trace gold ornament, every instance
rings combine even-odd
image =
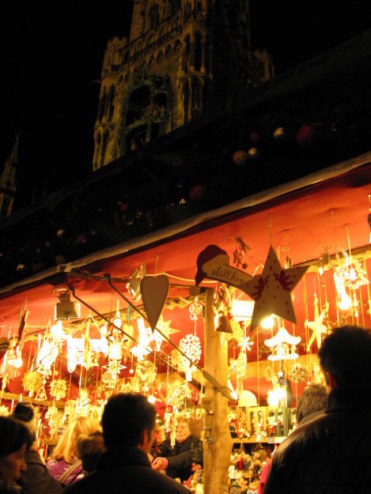
[[[37,394],[43,385],[43,377],[39,372],[35,371],[28,371],[24,376],[22,380],[22,383],[25,391],[29,392],[31,397],[35,394]]]
[[[3,405],[1,405],[0,408],[0,416],[7,416],[9,415],[9,411],[7,407]]]
[[[321,346],[322,340],[322,334],[327,334],[328,332],[327,326],[323,322],[328,315],[329,304],[326,302],[324,309],[319,314],[319,305],[318,307],[319,302],[317,297],[315,293],[314,300],[314,321],[305,320],[305,327],[312,330],[312,334],[308,344],[307,345],[307,351],[309,352],[314,341],[316,339],[318,350]]]
[[[155,364],[147,360],[145,360],[137,363],[135,375],[143,382],[145,382],[150,385],[151,385],[155,382],[157,370]]]
[[[289,380],[295,383],[303,383],[307,381],[308,379],[308,371],[305,367],[298,363],[297,363],[292,366],[292,367],[289,372],[288,375]]]
[[[66,397],[67,391],[67,382],[63,379],[56,379],[51,382],[51,386],[50,395],[56,399],[56,400],[60,400]]]

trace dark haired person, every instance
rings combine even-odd
[[[324,341],[319,351],[320,365],[325,375],[327,384],[330,391],[325,413],[297,428],[278,448],[275,454],[263,494],[303,493],[308,494],[341,494],[345,493],[360,494],[371,492],[371,364],[371,330],[353,326],[344,326],[333,331]]]
[[[61,485],[57,480],[52,477],[37,451],[37,447],[35,443],[36,435],[36,423],[33,406],[27,403],[19,402],[16,406],[12,417],[26,426],[30,433],[33,443],[29,449],[25,454],[25,458],[27,469],[21,472],[20,477],[17,482],[22,488],[22,494],[57,494],[61,492]]]
[[[327,404],[327,399],[328,395],[326,387],[320,384],[309,384],[304,390],[299,400],[296,413],[297,419],[298,424],[301,425],[312,420],[324,412]]]
[[[80,481],[66,489],[65,494],[77,494],[81,493],[94,494],[154,494],[189,494],[189,490],[172,479],[152,469],[148,456],[152,445],[156,414],[155,407],[148,402],[147,398],[139,394],[119,394],[109,399],[104,410],[102,420],[103,436],[106,449],[96,467],[95,471]]]
[[[0,416],[0,494],[6,494],[20,491],[14,488],[14,481],[20,477],[22,471],[26,470],[25,454],[32,442],[31,435],[26,427],[10,418]]]
[[[324,413],[327,402],[327,398],[328,394],[325,386],[318,384],[309,384],[304,390],[298,402],[296,415],[298,425],[300,426],[312,420],[321,414]],[[265,464],[262,470],[258,488],[258,494],[263,494],[265,485],[270,469],[273,458],[272,456]]]
[[[104,443],[103,434],[100,430],[87,435],[83,435],[78,438],[76,447],[77,453],[77,457],[80,458],[85,474],[95,471],[102,455],[106,450]]]

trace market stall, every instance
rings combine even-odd
[[[294,408],[306,383],[322,381],[316,355],[326,333],[342,324],[371,325],[370,273],[371,261],[369,213],[370,203],[370,155],[365,155],[176,224],[172,227],[98,252],[4,288],[0,295],[1,335],[1,413],[8,413],[19,399],[32,402],[40,408],[39,435],[42,444],[52,444],[63,426],[75,414],[100,415],[107,397],[116,392],[140,391],[156,404],[162,432],[171,437],[175,414],[180,410],[190,415],[203,435],[205,448],[205,491],[215,492],[228,484],[228,467],[233,442],[250,454],[252,463],[233,461],[243,482],[252,484],[257,479],[259,458],[254,456],[250,445],[278,443],[295,424]]]

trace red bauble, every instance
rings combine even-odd
[[[203,185],[199,184],[194,184],[190,189],[189,194],[191,202],[198,202],[202,200],[204,198],[205,194],[205,188]]]
[[[258,132],[254,131],[251,131],[249,135],[249,139],[252,144],[257,144],[259,142],[260,136]]]
[[[79,245],[85,245],[87,242],[87,236],[84,234],[79,234],[76,239],[75,243]]]
[[[313,126],[306,124],[305,124],[297,131],[296,136],[296,140],[298,145],[304,149],[310,149],[314,147],[316,143],[316,130]]]
[[[243,150],[238,150],[234,152],[233,157],[233,161],[235,165],[240,166],[245,165],[247,161],[248,157],[247,152]]]

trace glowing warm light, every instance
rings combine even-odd
[[[187,370],[186,374],[186,378],[187,382],[192,382],[193,377],[192,376],[192,370],[188,369],[190,370]]]
[[[122,351],[120,342],[114,342],[116,343],[111,343],[109,346],[108,358],[111,360],[121,360],[122,358]]]
[[[261,324],[260,324],[263,329],[272,329],[274,325],[274,317],[271,313],[271,315],[266,317],[262,319]]]
[[[119,302],[117,302],[117,306],[115,318],[113,321],[114,326],[118,328],[121,328],[122,323],[121,320],[121,316],[119,308]]]
[[[151,396],[147,396],[149,397],[147,398],[149,403],[154,404],[155,404],[156,400],[154,396],[153,395],[149,395]]]
[[[287,394],[285,389],[283,388],[276,388],[268,392],[268,403],[270,406],[274,406],[278,407],[282,401],[287,399]]]
[[[138,318],[137,323],[139,334],[138,345],[131,348],[130,352],[134,354],[140,362],[143,358],[151,352],[145,348],[149,346],[152,339],[152,333],[151,328],[144,327],[144,321],[142,318]]]
[[[54,339],[61,342],[65,341],[67,337],[63,329],[62,321],[60,320],[58,320],[56,324],[52,325],[50,329],[50,332],[53,338]]]
[[[236,401],[238,400],[238,395],[234,390],[231,394],[232,399]]]
[[[334,277],[335,285],[338,295],[339,300],[337,304],[339,309],[345,311],[349,310],[350,309],[352,305],[352,301],[350,297],[346,292],[344,279],[338,274],[334,272]]]
[[[23,366],[23,361],[19,353],[19,348],[18,345],[14,351],[14,347],[8,351],[6,359],[7,365],[11,366],[15,368],[19,368]]]

